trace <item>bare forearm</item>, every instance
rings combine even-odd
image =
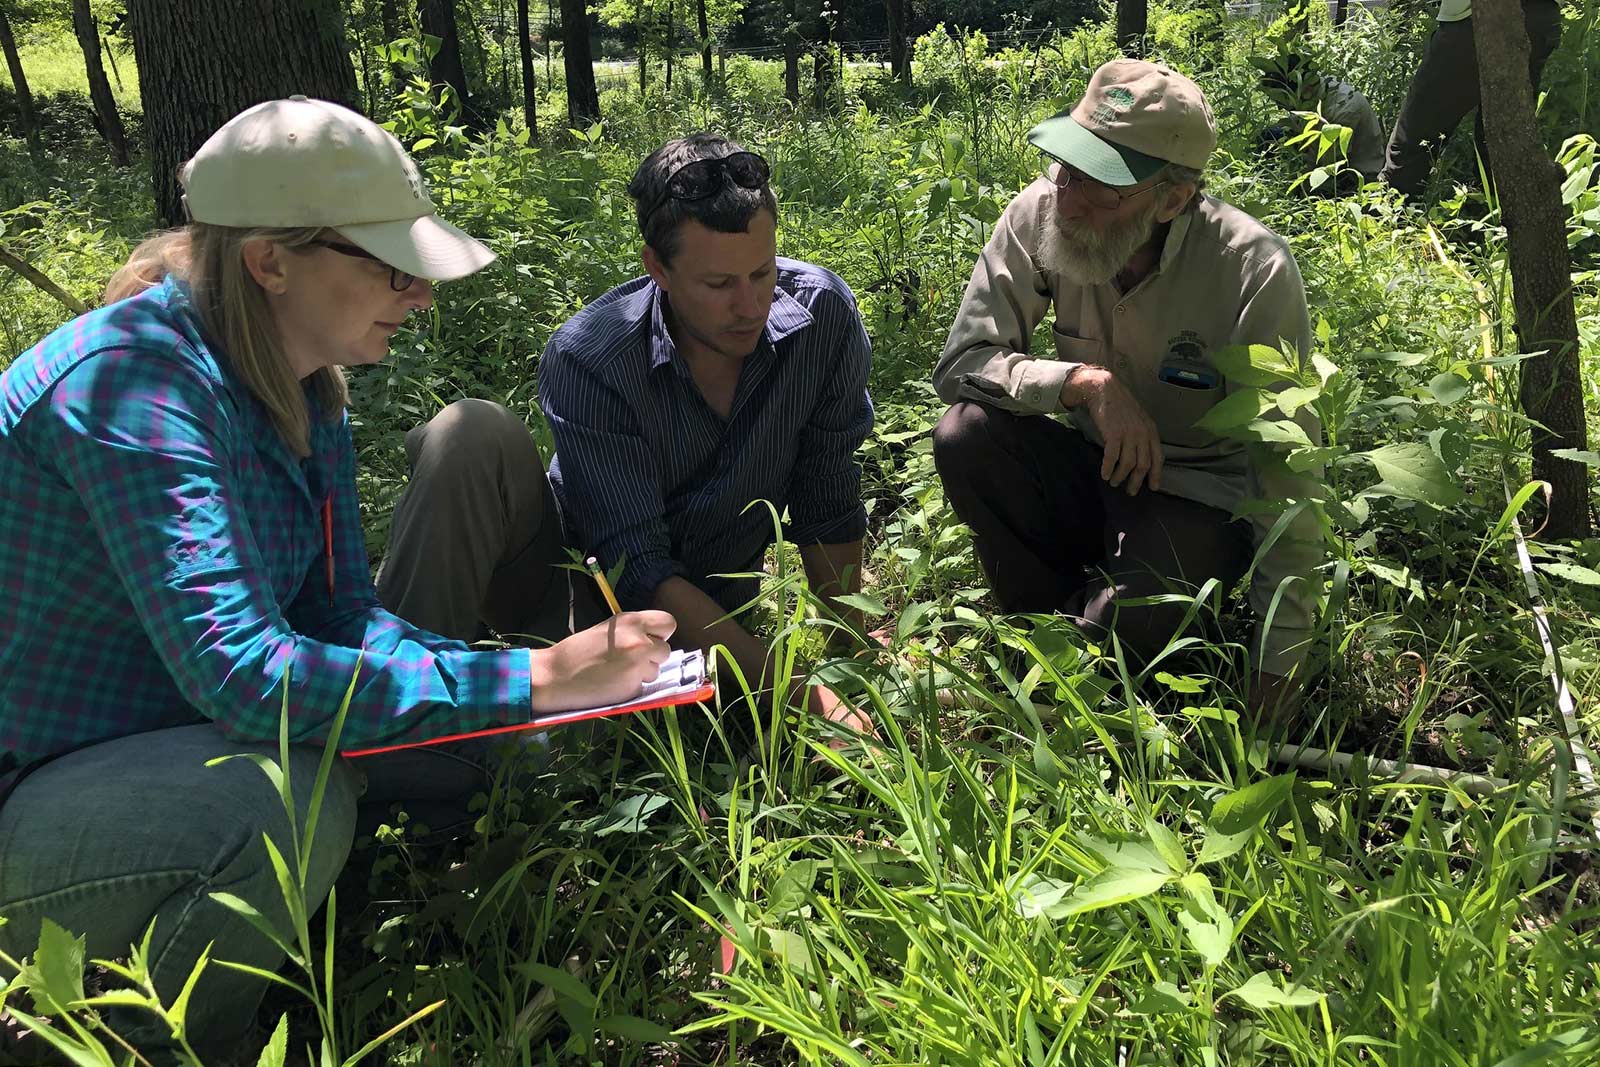
[[[863,620],[861,610],[837,602],[838,597],[859,592],[861,588],[863,553],[861,540],[839,544],[817,544],[802,546],[800,550],[809,585],[818,597],[828,601],[833,609],[855,634],[862,632]],[[847,636],[836,632],[830,636],[830,643],[836,643]]]
[[[671,613],[678,622],[674,644],[708,650],[719,644],[727,648],[753,690],[767,688],[771,667],[768,649],[734,620],[722,618],[727,613],[716,601],[684,578],[675,575],[662,583],[654,594],[653,607]]]

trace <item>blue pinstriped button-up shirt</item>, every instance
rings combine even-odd
[[[729,609],[737,608],[749,586],[715,576],[756,569],[774,534],[770,511],[750,503],[766,500],[785,513],[785,537],[796,544],[847,543],[862,538],[866,525],[855,452],[871,428],[874,414],[867,388],[871,348],[850,288],[831,271],[779,257],[777,290],[762,339],[743,367],[727,421],[709,407],[669,334],[664,316],[665,295],[647,276],[617,287],[580,311],[551,337],[540,368],[540,401],[554,432],[556,455],[549,473],[573,539],[609,567],[626,560],[616,591],[625,607],[647,607],[656,588],[671,575],[682,575]]]

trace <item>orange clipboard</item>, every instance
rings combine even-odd
[[[575,709],[538,716],[530,721],[435,737],[424,740],[388,744],[356,749],[343,749],[340,754],[347,758],[358,758],[407,749],[433,746],[470,739],[489,737],[524,731],[548,729],[588,720],[625,715],[662,708],[707,702],[713,699],[716,691],[712,673],[706,669],[704,654],[698,650],[685,654],[683,661],[693,661],[697,668],[698,684],[682,685],[661,691],[657,682],[646,686],[644,695],[631,702],[585,709]]]

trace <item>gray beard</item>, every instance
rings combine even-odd
[[[1126,266],[1136,251],[1154,236],[1159,201],[1152,196],[1151,202],[1135,216],[1115,226],[1102,235],[1087,226],[1065,223],[1058,214],[1053,199],[1046,209],[1053,224],[1040,234],[1039,261],[1046,271],[1056,273],[1069,282],[1080,286],[1094,286],[1108,283]]]

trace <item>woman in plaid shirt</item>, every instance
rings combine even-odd
[[[486,247],[436,217],[415,165],[387,131],[335,104],[297,97],[250,108],[215,133],[181,172],[191,226],[142,245],[107,294],[130,296],[69,322],[16,360],[0,378],[0,792],[0,948],[18,958],[33,948],[43,918],[88,937],[89,955],[120,956],[155,922],[151,959],[157,988],[170,1004],[208,943],[221,958],[274,969],[282,953],[209,895],[227,890],[282,923],[284,915],[262,833],[288,851],[289,825],[266,778],[244,760],[206,767],[208,759],[251,750],[275,756],[280,714],[286,706],[294,779],[309,784],[333,719],[355,678],[340,747],[422,739],[528,719],[534,713],[624,700],[657,671],[674,624],[664,612],[628,613],[541,650],[477,651],[385,612],[373,591],[359,515],[342,365],[377,363],[406,315],[432,305],[431,281],[461,277],[493,261]],[[245,974],[211,966],[190,1001],[186,1033],[198,1051],[235,1051],[263,989]],[[326,895],[349,850],[364,773],[341,762],[329,785],[314,845],[310,891]],[[476,788],[436,773],[454,760],[373,761],[372,785],[397,777],[414,794]],[[158,1061],[176,1054],[147,1016],[122,1029]]]

